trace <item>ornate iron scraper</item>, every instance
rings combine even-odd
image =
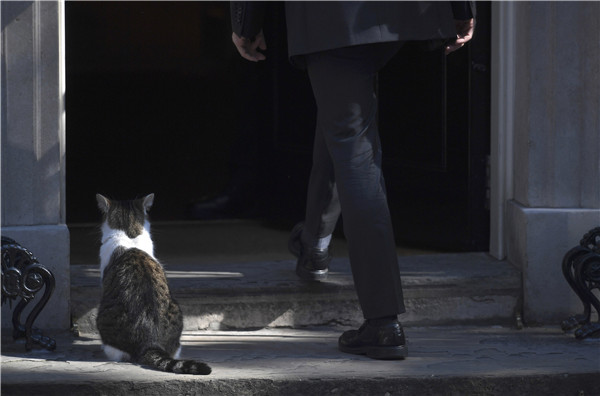
[[[561,324],[563,331],[570,331],[576,329],[574,333],[576,338],[581,339],[588,337],[600,337],[600,320],[592,324],[591,320],[592,306],[598,315],[600,312],[600,302],[596,295],[593,293],[594,289],[600,290],[600,227],[596,227],[585,234],[580,242],[580,245],[573,248],[565,255],[562,264],[563,274],[570,286],[582,302],[584,308],[583,313],[574,315],[564,320]]]
[[[14,339],[25,338],[26,342],[25,347],[29,351],[35,343],[49,350],[54,350],[56,346],[55,340],[45,336],[38,330],[32,328],[33,323],[50,298],[55,288],[55,280],[53,275],[48,269],[41,265],[32,253],[12,239],[1,236],[1,271],[2,294],[1,301],[3,306],[8,300],[12,308],[12,301],[21,298],[13,312],[12,321]],[[32,309],[27,318],[25,324],[21,324],[21,315],[24,309],[35,297],[43,287],[44,292],[39,301]]]

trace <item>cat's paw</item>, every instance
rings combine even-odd
[[[108,359],[112,361],[129,361],[131,356],[127,353],[120,350],[109,345],[103,345],[102,348]]]

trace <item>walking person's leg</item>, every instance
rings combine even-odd
[[[351,267],[359,301],[365,318],[384,327],[393,323],[392,345],[383,345],[375,340],[377,331],[370,336],[367,345],[362,338],[357,345],[354,339],[360,335],[364,336],[373,329],[365,324],[360,331],[346,335],[349,342],[340,340],[340,348],[349,352],[376,355],[375,349],[387,348],[385,355],[373,357],[396,358],[405,356],[404,336],[396,320],[397,314],[405,312],[395,244],[381,167],[381,150],[377,125],[376,72],[399,47],[398,42],[385,45],[351,47],[307,55],[308,70],[317,105],[317,139],[322,139],[326,150],[317,146],[319,140],[315,140],[315,153],[328,159],[314,158],[314,166],[330,164],[333,176],[322,177],[326,172],[313,168],[308,199],[306,224],[307,232],[321,238],[332,231],[335,224],[324,220],[337,218],[334,205],[337,191],[344,221],[344,232],[348,242]],[[332,191],[328,194],[318,194],[319,191]]]
[[[327,148],[323,130],[317,125],[315,135],[313,154],[313,162],[308,186],[307,197],[306,215],[302,235],[303,242],[310,246],[317,245],[320,239],[330,237],[334,230],[341,212],[335,179],[333,162]]]

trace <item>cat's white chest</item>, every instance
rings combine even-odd
[[[106,268],[110,261],[112,254],[117,247],[122,247],[126,249],[133,248],[137,248],[145,252],[155,259],[153,244],[149,231],[149,225],[147,222],[141,235],[135,238],[129,238],[124,231],[112,229],[105,222],[102,226],[102,244],[100,250],[100,264],[101,278],[103,275],[105,267]]]

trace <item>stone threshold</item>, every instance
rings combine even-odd
[[[332,259],[330,278],[324,282],[308,283],[298,279],[294,272],[294,259],[253,262],[194,262],[193,256],[165,264],[168,278],[172,292],[183,308],[186,331],[213,329],[250,329],[268,327],[292,327],[337,324],[354,326],[363,321],[358,305],[347,258],[339,257]],[[498,261],[483,253],[462,253],[458,254],[432,254],[399,257],[407,313],[400,316],[403,322],[412,325],[456,325],[479,324],[512,325],[520,314],[521,274],[507,262]],[[82,333],[95,333],[95,318],[101,294],[99,269],[96,265],[72,265],[71,270],[71,300],[73,319]]]

